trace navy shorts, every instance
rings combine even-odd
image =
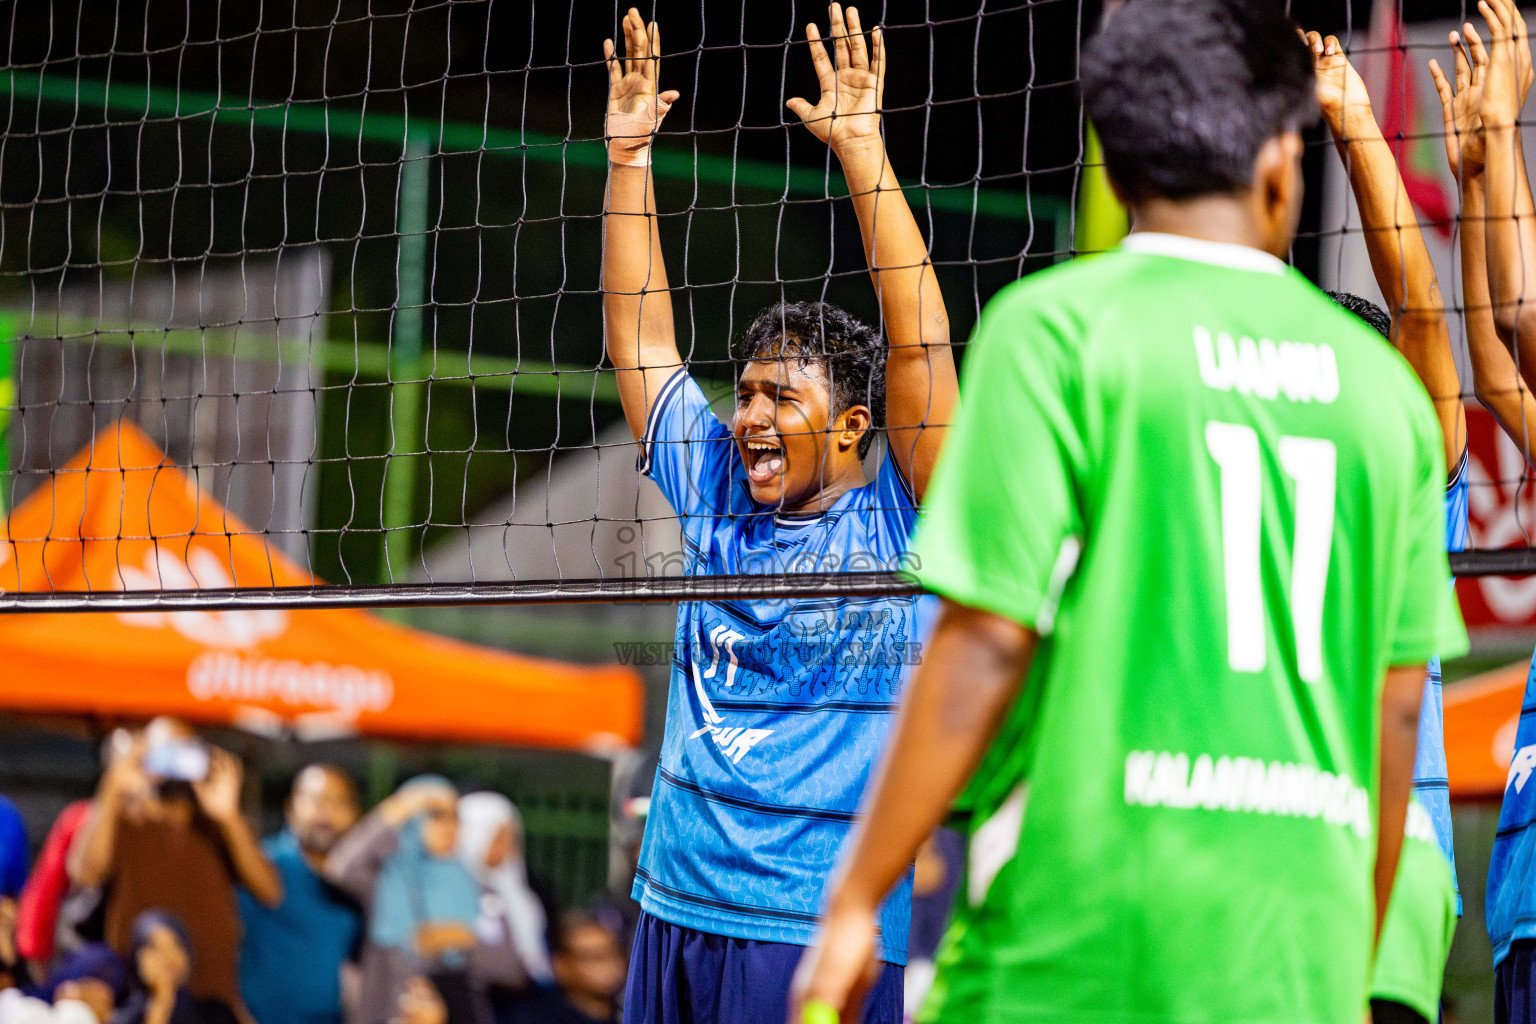
[[[1494,1011],[1496,1024],[1529,1024],[1536,1021],[1536,940],[1521,939],[1513,942],[1506,956],[1495,969],[1495,988]]]
[[[622,1014],[625,1024],[786,1024],[790,983],[805,946],[731,938],[674,925],[642,913],[636,928]],[[903,1024],[903,967],[887,962],[866,1001],[862,1024]]]

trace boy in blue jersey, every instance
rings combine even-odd
[[[1492,35],[1487,49],[1471,23],[1449,37],[1454,51],[1454,87],[1435,61],[1430,65],[1444,108],[1448,158],[1462,190],[1461,250],[1468,343],[1479,397],[1530,460],[1532,431],[1536,429],[1536,403],[1527,386],[1534,375],[1527,361],[1536,351],[1527,346],[1536,327],[1518,298],[1536,294],[1529,264],[1536,238],[1530,216],[1533,204],[1516,123],[1533,79],[1526,26],[1516,6],[1506,0],[1489,0],[1484,11]],[[1522,706],[1511,765],[1488,874],[1485,913],[1495,964],[1495,1020],[1500,1023],[1536,1021],[1536,828],[1536,788],[1527,784],[1536,753],[1536,665],[1534,661]]]
[[[641,446],[640,465],[681,516],[687,568],[692,575],[893,568],[900,564],[958,392],[944,306],[923,240],[884,150],[879,115],[885,60],[879,28],[866,41],[855,8],[830,7],[835,66],[813,24],[807,34],[822,93],[818,103],[792,98],[787,105],[840,159],[859,223],[889,345],[874,330],[827,303],[781,304],[761,313],[745,332],[733,420],[719,421],[678,353],[649,165],[654,136],[678,92],[658,92],[658,32],[632,9],[624,19],[624,56],[607,40],[611,85],[606,126],[610,164],[603,258],[607,350],[616,368],[624,413]],[[909,599],[847,600],[810,595],[797,601],[694,602],[681,606],[664,744],[634,891],[642,905],[625,1002],[626,1022],[783,1022],[792,970],[814,931],[824,887],[892,718],[905,663],[914,659],[927,603]],[[900,1022],[909,894],[905,887],[888,900],[881,917],[883,971],[866,1021]],[[882,424],[889,449],[871,484],[865,482],[862,461]]]

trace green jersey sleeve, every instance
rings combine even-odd
[[[1017,288],[994,299],[983,313],[964,366],[961,408],[928,493],[914,544],[917,574],[927,588],[954,601],[1012,619],[1044,635],[1050,632],[1061,589],[1075,567],[1083,526],[1077,497],[1086,453],[1079,412],[1081,391],[1079,355],[1061,327],[1020,299]]]
[[[1408,517],[1407,556],[1399,611],[1390,633],[1389,662],[1395,665],[1414,665],[1438,656],[1445,660],[1465,654],[1469,645],[1450,580],[1446,548],[1446,521],[1444,479],[1438,423],[1428,420],[1433,430],[1421,429],[1415,439],[1421,455]],[[1419,418],[1421,425],[1431,413]]]

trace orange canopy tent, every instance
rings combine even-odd
[[[1452,799],[1499,799],[1506,785],[1529,667],[1526,660],[1447,686],[1443,692],[1445,743]]]
[[[392,624],[360,610],[244,610],[0,614],[0,709],[31,713],[139,717],[170,714],[194,721],[313,738],[355,734],[597,750],[637,742],[641,731],[642,683],[634,671],[616,666],[577,666],[485,649]],[[0,589],[26,592],[309,586],[318,582],[208,497],[137,426],[122,423],[107,429],[11,513],[0,557]]]

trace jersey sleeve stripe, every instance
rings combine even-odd
[[[650,408],[643,434],[640,440],[640,453],[637,459],[637,471],[649,477],[652,461],[652,446],[665,407],[680,389],[683,382],[688,377],[686,369],[679,368],[660,389]]]
[[[1454,469],[1449,475],[1446,488],[1447,492],[1454,492],[1468,474],[1468,461],[1469,453],[1467,448],[1463,447],[1461,455]]]

